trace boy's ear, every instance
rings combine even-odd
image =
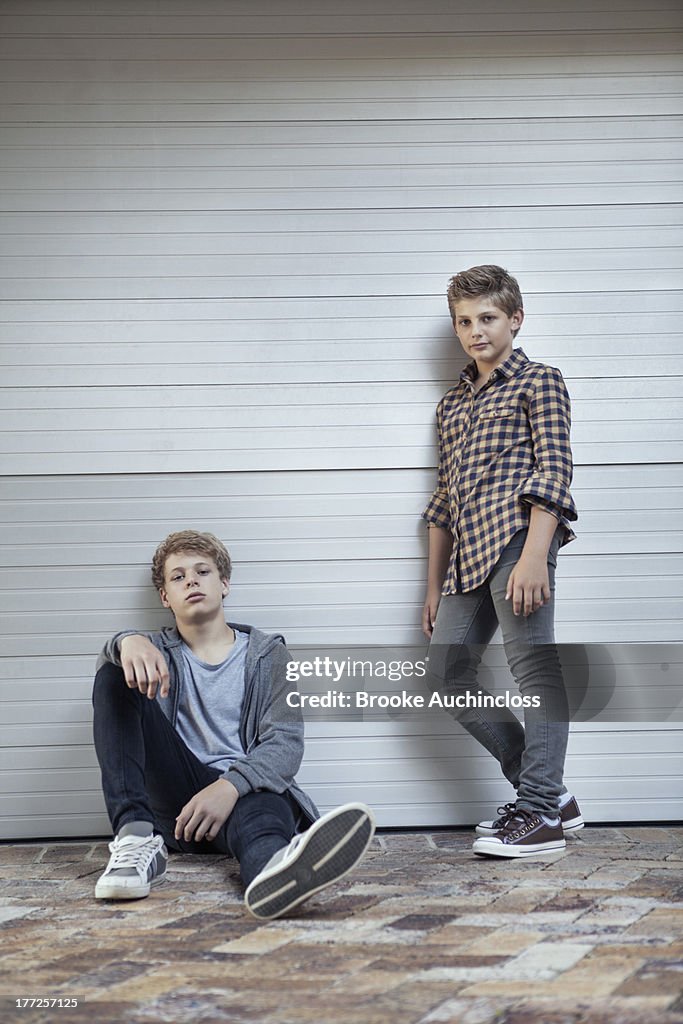
[[[222,578],[221,583],[222,581],[222,594],[223,598],[227,597],[230,589],[230,584],[228,578]]]
[[[170,608],[170,605],[165,589],[160,587],[158,591],[162,605],[166,608]]]
[[[511,327],[518,330],[521,326],[523,322],[524,318],[524,309],[517,309],[513,314],[511,318]]]

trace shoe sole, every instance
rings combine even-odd
[[[277,865],[264,877],[258,876],[247,889],[244,902],[251,915],[259,919],[272,919],[285,913],[330,884],[343,878],[362,858],[372,839],[376,826],[371,810],[362,804],[350,804],[318,820],[306,832],[295,857],[288,863]]]
[[[135,888],[127,886],[118,886],[110,882],[96,884],[95,895],[95,899],[119,900],[140,899],[148,896],[152,888],[162,884],[166,878],[166,873],[156,877],[149,883],[143,886],[139,886]]]
[[[514,846],[498,843],[477,848],[477,840],[473,846],[473,851],[476,855],[509,858],[520,858],[542,854],[561,852],[566,849],[565,839],[561,840],[524,847]]]

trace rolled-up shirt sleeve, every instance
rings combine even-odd
[[[452,522],[446,468],[446,456],[442,433],[443,399],[437,406],[436,417],[438,440],[439,460],[437,486],[421,516],[429,525],[435,525],[447,530],[451,530]]]
[[[543,508],[561,520],[572,521],[577,520],[577,511],[569,489],[572,480],[573,466],[570,442],[571,412],[569,396],[562,375],[558,369],[547,366],[540,378],[528,406],[528,418],[531,429],[534,453],[534,468],[519,495],[520,500]]]

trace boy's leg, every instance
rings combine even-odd
[[[512,610],[512,602],[504,599],[510,572],[520,556],[527,532],[522,530],[513,539],[504,552],[489,580],[489,586],[502,633],[508,663],[522,695],[539,699],[539,706],[524,708],[525,740],[517,788],[518,792],[517,807],[555,819],[558,814],[558,800],[564,792],[563,775],[568,735],[568,706],[560,662],[554,640],[554,574],[559,537],[554,538],[548,557],[548,566],[551,594],[551,600],[525,618],[522,614],[515,616]]]
[[[296,813],[290,795],[258,790],[239,798],[222,831],[225,835],[225,842],[231,853],[239,862],[242,881],[246,888],[276,852],[286,846],[294,836],[296,827]]]
[[[150,821],[172,849],[188,852],[228,852],[215,842],[189,843],[174,840],[175,818],[185,804],[199,791],[220,777],[219,772],[202,764],[188,748],[166,718],[156,700],[148,700],[139,690],[127,688],[122,669],[107,663],[97,672],[93,692],[95,746],[102,773],[102,784],[106,805],[114,833],[118,834],[122,827],[131,822]]]
[[[442,596],[429,648],[429,684],[449,696],[465,696],[467,692],[487,694],[486,690],[477,684],[477,672],[484,649],[491,639],[498,625],[494,606],[487,583],[468,593]],[[450,714],[497,759],[506,778],[517,788],[525,744],[524,729],[514,714],[507,708],[495,709],[494,713],[484,708],[471,707],[459,708],[448,708]]]

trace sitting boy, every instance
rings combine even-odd
[[[109,864],[96,884],[96,899],[132,899],[144,897],[166,877],[167,847],[180,852],[229,854],[239,860],[247,910],[257,918],[276,918],[349,872],[363,857],[375,830],[372,812],[364,804],[348,803],[321,817],[310,798],[293,779],[303,756],[303,725],[300,711],[288,706],[287,695],[294,687],[286,681],[287,650],[281,635],[267,635],[253,627],[225,623],[222,600],[228,595],[231,564],[227,550],[214,535],[189,530],[171,534],[158,548],[152,561],[152,578],[164,606],[172,611],[176,625],[156,633],[121,632],[106,644],[99,659],[93,694],[95,746],[101,769],[104,797],[114,833]]]
[[[557,550],[575,538],[569,523],[578,517],[571,494],[570,401],[560,370],[531,360],[512,344],[524,320],[523,299],[516,279],[499,266],[472,267],[450,279],[447,295],[455,332],[470,361],[436,408],[440,455],[437,487],[422,517],[429,523],[429,561],[427,594],[423,611],[423,630],[430,639],[429,666],[437,685],[462,695],[475,692],[481,655],[500,624],[508,664],[525,700],[524,727],[510,710],[464,707],[454,713],[466,730],[494,756],[516,791],[516,800],[499,808],[499,818],[479,824],[473,850],[478,855],[517,857],[555,853],[565,848],[564,836],[584,827],[577,801],[564,787],[563,776],[568,734],[568,710],[562,672],[554,637],[554,584]]]

